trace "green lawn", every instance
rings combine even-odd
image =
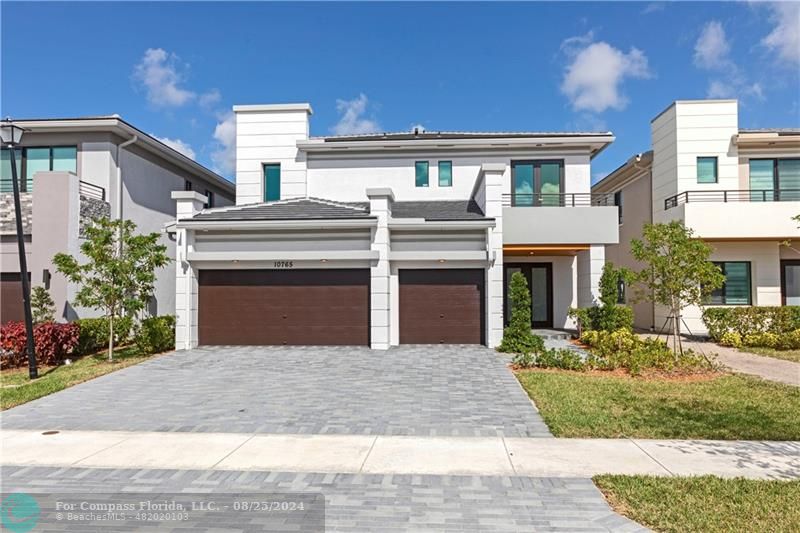
[[[594,481],[616,511],[641,524],[660,532],[678,532],[691,531],[714,532],[800,531],[800,481],[785,481],[733,479],[724,479],[712,476],[671,478],[644,476],[606,476],[595,476]]]
[[[767,440],[800,440],[800,389],[740,375],[722,375],[701,380],[676,380],[635,378],[618,375],[586,374],[575,372],[530,370],[517,372],[518,379],[535,402],[551,431],[559,437],[620,438],[730,439]]]
[[[759,355],[796,362],[800,363],[800,350],[777,350],[769,348],[751,347],[747,347],[745,348],[741,348],[740,351],[747,352]]]
[[[114,362],[108,362],[106,351],[76,360],[70,365],[64,365],[53,367],[39,368],[39,378],[33,381],[29,380],[27,367],[17,369],[3,370],[0,374],[0,410],[4,410],[59,391],[77,384],[120,369],[136,364],[154,356],[140,354],[134,346],[114,350]]]

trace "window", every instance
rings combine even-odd
[[[187,180],[185,180],[184,189],[184,191],[191,191],[193,190],[193,186],[191,181]]]
[[[759,201],[800,200],[800,159],[751,159],[749,163],[750,201]]]
[[[438,166],[438,183],[440,187],[452,187],[452,161],[439,161]]]
[[[714,264],[720,268],[725,277],[725,281],[722,287],[712,292],[709,300],[709,304],[716,305],[751,305],[751,267],[750,262],[714,262]]]
[[[65,171],[77,173],[77,147],[73,146],[61,147],[37,147],[19,148],[15,150],[15,157],[17,165],[17,173],[20,180],[21,191],[32,191],[33,177],[37,171]],[[10,154],[7,149],[3,148],[0,169],[0,192],[9,192],[14,189],[11,181]]]
[[[416,161],[415,164],[415,183],[416,187],[429,187],[429,161]]]
[[[281,182],[281,169],[280,164],[264,164],[264,200],[268,202],[280,200],[281,196],[280,190]]]
[[[620,278],[618,281],[618,288],[617,286],[618,293],[617,304],[625,304],[626,300],[626,285],[624,279]]]
[[[614,205],[618,207],[618,223],[621,224],[623,223],[623,196],[622,191],[618,191],[614,193]]]
[[[702,184],[708,184],[717,183],[718,179],[718,157],[697,157],[696,166],[697,164],[697,183]]]
[[[210,208],[214,207],[214,193],[206,188],[205,192],[206,198],[207,196],[207,201],[205,205],[205,208]]]
[[[783,260],[781,263],[781,285],[782,305],[796,306],[800,305],[800,260]]]
[[[512,161],[512,206],[558,206],[563,205],[562,199],[563,181],[563,161]]]

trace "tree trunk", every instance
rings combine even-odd
[[[109,362],[113,361],[114,337],[114,330],[113,326],[114,320],[114,316],[113,311],[109,317],[109,339],[108,358]]]

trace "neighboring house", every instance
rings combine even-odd
[[[15,154],[20,182],[28,270],[32,286],[46,286],[56,303],[57,319],[66,320],[97,315],[96,311],[77,308],[72,304],[77,288],[57,273],[50,259],[58,252],[78,254],[85,226],[96,216],[129,219],[136,223],[138,233],[161,231],[166,222],[174,219],[176,211],[170,195],[174,189],[189,189],[211,195],[216,206],[233,204],[234,188],[232,183],[115,116],[68,119],[15,120],[15,124],[27,129]],[[2,272],[2,322],[23,319],[22,298],[9,153],[4,147],[0,169],[0,265]],[[155,296],[148,310],[153,314],[174,314],[175,283],[174,266],[158,271]],[[175,257],[175,243],[164,234],[162,241],[168,248],[170,257]]]
[[[497,346],[508,314],[506,286],[512,272],[522,272],[528,279],[533,294],[533,327],[573,327],[567,315],[570,306],[589,306],[596,300],[606,244],[618,243],[617,212],[605,196],[590,195],[591,159],[615,139],[610,133],[492,133],[414,132],[309,138],[309,104],[236,106],[236,207],[203,210],[204,196],[189,192],[172,193],[178,204],[178,221],[170,226],[178,241],[177,288],[177,348],[190,348],[199,344],[358,344],[380,349],[403,343],[472,343]]]
[[[800,214],[800,129],[739,130],[736,100],[676,101],[651,122],[652,150],[633,157],[594,186],[593,193],[614,195],[616,204],[620,206],[620,244],[606,247],[607,260],[627,267],[641,268],[630,255],[630,239],[640,237],[644,223],[680,220],[713,248],[712,260],[719,265],[726,277],[726,285],[712,294],[709,306],[765,306],[800,305],[800,223],[791,218]],[[634,304],[636,327],[662,329],[666,320],[667,311],[646,303]],[[703,334],[707,331],[701,319],[701,309],[694,307],[684,310],[684,319],[691,333]]]

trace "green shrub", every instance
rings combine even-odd
[[[766,332],[764,333],[752,333],[745,336],[742,342],[745,346],[752,347],[776,348],[779,342],[780,336],[773,333]]]
[[[736,332],[743,338],[751,334],[769,333],[780,335],[788,334],[800,328],[800,306],[762,307],[751,306],[747,307],[707,307],[703,309],[702,318],[708,330],[710,336],[715,342],[719,342],[725,333]]]
[[[795,350],[800,349],[800,328],[790,332],[779,336],[777,344],[775,349],[784,350]]]
[[[523,368],[555,368],[569,370],[584,370],[586,366],[584,359],[580,354],[572,350],[562,348],[545,350],[537,353],[522,353],[514,356],[513,363],[517,366]]]
[[[30,303],[32,315],[32,320],[34,324],[55,321],[55,305],[53,300],[48,291],[43,286],[36,286],[31,289],[30,298]]]
[[[600,293],[600,305],[586,308],[570,308],[569,315],[577,321],[579,332],[590,330],[615,331],[621,329],[633,330],[633,310],[628,306],[617,304],[619,293],[619,285],[621,280],[626,280],[631,275],[626,269],[613,267],[615,266],[609,262],[604,265],[599,285]]]
[[[722,334],[722,335],[718,342],[724,346],[728,346],[736,348],[740,348],[743,344],[743,340],[741,335],[737,332],[730,331]]]
[[[531,332],[531,296],[525,276],[519,272],[515,272],[511,278],[509,288],[509,295],[511,303],[511,315],[508,326],[504,330],[503,339],[497,351],[508,353],[537,353],[544,350],[544,343],[542,339]]]
[[[141,321],[137,328],[134,341],[139,351],[146,354],[159,353],[175,349],[175,317],[170,315],[161,316],[148,318]]]
[[[108,319],[105,317],[100,318],[87,318],[74,321],[80,326],[80,334],[78,346],[78,353],[82,355],[91,354],[108,347],[109,333]],[[133,323],[132,317],[121,317],[114,320],[114,339],[115,345],[121,345],[129,341]]]

